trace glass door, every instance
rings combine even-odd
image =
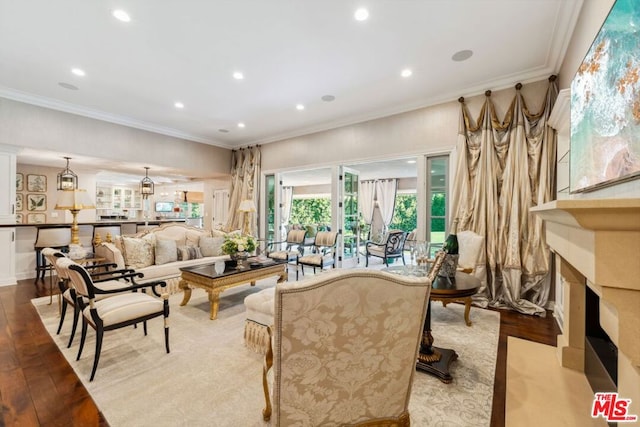
[[[350,259],[355,259],[356,263],[359,263],[360,232],[360,215],[358,203],[359,176],[357,171],[344,167],[342,169],[342,187],[343,193],[341,198],[342,202],[341,216],[343,220],[342,225],[342,252],[343,260]]]
[[[266,231],[264,237],[267,242],[279,240],[276,235],[277,230],[276,223],[276,180],[275,175],[265,175],[265,188],[266,192],[265,203],[265,217],[266,221],[265,228]]]
[[[430,256],[434,256],[435,253],[442,245],[446,236],[446,228],[448,212],[447,188],[448,186],[448,172],[449,156],[427,157],[427,200],[428,204],[427,215],[427,232],[426,234],[429,245]]]

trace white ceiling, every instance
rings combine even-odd
[[[542,79],[558,71],[583,0],[219,0],[215,1],[107,0],[0,0],[0,96],[228,148],[267,142],[396,113],[522,83]],[[111,12],[121,7],[133,17],[127,24],[113,19]],[[452,61],[452,54],[465,49],[473,50],[473,57],[463,62]],[[357,7],[367,7],[371,17],[361,23],[352,18]],[[73,67],[82,68],[87,74],[81,78],[70,73]],[[233,80],[233,71],[244,72],[244,80]],[[399,75],[406,67],[414,72],[408,79]],[[58,83],[74,84],[79,90],[64,89]],[[324,95],[336,96],[331,103],[320,100]],[[305,104],[305,111],[296,111],[296,103]],[[186,106],[181,110],[174,108],[176,100]],[[243,130],[237,127],[238,121],[247,124]]]

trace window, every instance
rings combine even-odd
[[[427,201],[428,205],[427,214],[427,240],[433,245],[443,244],[446,236],[447,208],[448,162],[449,160],[448,156],[441,156],[427,158]],[[433,253],[437,247],[432,249]]]

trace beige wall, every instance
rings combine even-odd
[[[560,89],[569,88],[572,80],[577,70],[593,41],[615,1],[616,0],[585,0],[583,5],[565,56],[559,72],[559,85]]]
[[[456,99],[446,103],[370,121],[262,145],[262,171],[273,172],[287,170],[300,170],[306,168],[389,158],[399,158],[407,155],[439,153],[449,153],[454,147],[457,139],[460,105]],[[522,92],[530,109],[535,111],[542,105],[548,82],[545,80],[525,85]],[[497,110],[499,117],[503,117],[515,93],[515,89],[506,89],[492,94],[492,99]],[[466,99],[466,103],[475,118],[478,114],[486,96],[482,95]]]
[[[577,70],[613,5],[616,0],[585,0],[575,29],[570,42],[559,73],[559,85],[560,89],[570,88],[571,82]],[[636,180],[604,188],[596,191],[571,195],[570,198],[575,199],[620,198],[629,198],[640,197],[640,180]]]
[[[57,175],[63,168],[58,169],[40,166],[26,165],[17,165],[17,173],[23,174],[24,183],[22,191],[16,191],[17,195],[21,195],[23,200],[23,210],[17,210],[17,214],[22,214],[23,219],[22,224],[28,224],[28,213],[43,213],[46,217],[46,223],[70,223],[73,217],[69,211],[54,210],[57,200]],[[91,200],[95,201],[96,175],[90,174],[78,173],[78,188],[87,190]],[[47,180],[47,189],[45,193],[35,193],[28,190],[27,181],[29,174],[36,175],[44,175]],[[46,197],[46,210],[42,211],[29,211],[27,202],[28,194],[44,194]],[[91,222],[95,221],[95,209],[81,210],[78,215],[78,222]]]
[[[50,109],[0,98],[0,144],[31,148],[130,163],[140,162],[150,165],[170,167],[189,171],[188,176],[207,178],[218,178],[230,173],[231,151],[227,149],[185,140]]]

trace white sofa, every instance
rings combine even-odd
[[[211,231],[193,227],[180,223],[169,223],[131,236],[115,236],[111,242],[100,243],[95,249],[96,255],[105,258],[105,262],[117,263],[117,268],[132,268],[139,272],[144,274],[144,278],[136,281],[140,283],[158,280],[163,280],[167,282],[169,293],[176,293],[180,291],[178,284],[180,280],[180,268],[188,266],[214,263],[217,261],[230,259],[222,253],[221,248],[224,238],[224,233],[216,230]]]

